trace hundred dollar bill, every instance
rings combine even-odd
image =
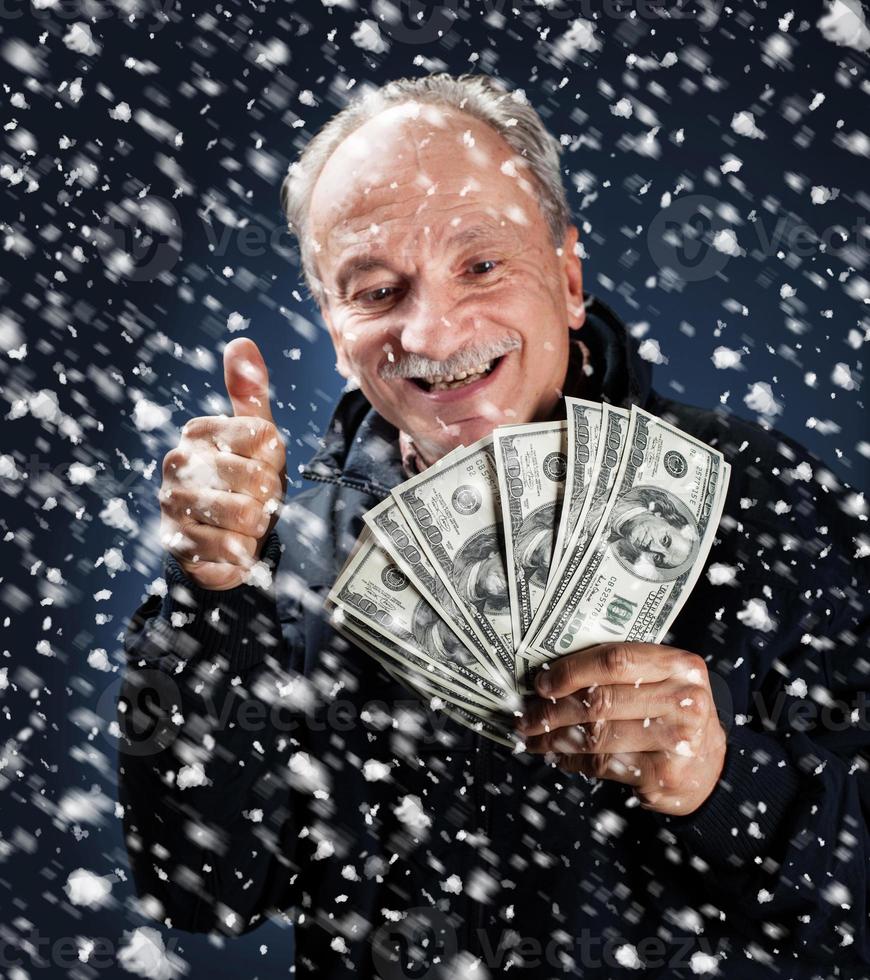
[[[404,573],[378,545],[367,528],[363,533],[358,548],[353,552],[328,595],[330,601],[382,636],[392,650],[402,651],[406,661],[413,661],[415,668],[432,671],[442,683],[473,694],[475,699],[506,708],[511,695],[506,688],[495,683],[478,665],[473,654],[445,624],[444,620],[419,592]]]
[[[547,586],[545,600],[541,605],[518,651],[517,665],[529,649],[532,642],[560,599],[583,559],[586,547],[594,534],[615,485],[631,414],[626,410],[608,405],[602,405],[601,425],[591,484],[562,557]]]
[[[516,752],[519,746],[519,740],[512,728],[507,722],[502,722],[500,717],[484,718],[474,714],[459,706],[445,704],[440,707],[443,712],[457,722],[486,737]]]
[[[394,489],[392,494],[418,542],[456,602],[467,611],[492,652],[497,670],[508,684],[514,684],[514,663],[509,595],[502,541],[499,493],[492,438],[488,435],[470,446],[454,451],[433,466]]]
[[[567,459],[564,495],[549,573],[550,581],[558,566],[567,544],[571,538],[592,486],[603,412],[601,403],[592,402],[576,398],[566,397],[567,428],[566,439],[566,451]]]
[[[501,681],[501,673],[495,668],[493,657],[484,638],[467,613],[457,604],[436,572],[431,562],[419,546],[405,518],[394,499],[390,496],[364,515],[364,521],[383,549],[387,552],[444,621],[476,656],[485,674]]]
[[[426,703],[437,708],[457,722],[506,747],[516,750],[519,743],[511,725],[509,715],[482,709],[457,697],[453,691],[442,688],[438,683],[427,676],[425,680],[417,673],[403,670],[397,663],[384,654],[384,640],[348,613],[343,620],[334,622],[335,628],[349,640],[362,648],[395,680],[415,693]]]
[[[505,712],[499,710],[490,702],[481,699],[473,692],[446,681],[436,673],[413,666],[404,651],[370,624],[340,607],[333,607],[332,624],[336,629],[363,649],[381,664],[387,666],[391,673],[417,689],[426,690],[429,696],[436,696],[458,707],[462,707],[485,718],[506,718]]]
[[[552,558],[558,517],[564,492],[567,461],[566,450],[566,421],[497,427],[492,435],[502,510],[514,647],[519,647],[543,598]]]
[[[601,430],[593,470],[593,481],[566,547],[566,553],[559,574],[560,580],[566,572],[570,575],[598,527],[601,517],[614,489],[630,422],[630,411],[613,406],[603,404]]]
[[[546,660],[606,641],[657,642],[663,637],[701,572],[718,526],[731,469],[719,452],[647,412],[634,407],[615,489],[579,568],[528,651]]]

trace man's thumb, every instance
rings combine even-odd
[[[236,338],[226,345],[224,352],[224,372],[226,388],[235,416],[255,416],[274,422],[270,409],[268,373],[265,362],[256,344],[250,338]]]

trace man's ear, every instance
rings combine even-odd
[[[348,354],[344,337],[335,326],[326,301],[321,306],[321,314],[325,322],[333,344],[336,356],[336,367],[340,375],[346,380],[350,378],[353,373],[349,363]]]
[[[562,277],[566,306],[568,313],[570,328],[576,330],[583,326],[586,316],[583,294],[582,264],[575,250],[579,235],[577,227],[571,224],[566,230],[562,247]]]

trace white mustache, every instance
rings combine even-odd
[[[513,338],[503,338],[484,345],[466,348],[439,362],[417,354],[407,354],[382,366],[379,372],[381,378],[385,380],[400,378],[420,378],[425,379],[455,375],[477,367],[481,364],[499,358],[521,346],[520,342]]]

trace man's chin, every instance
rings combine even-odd
[[[457,427],[460,431],[460,437],[457,441],[457,446],[460,442],[465,445],[469,445],[491,434],[493,430],[497,425],[504,424],[506,420],[502,421],[496,420],[490,418],[479,416],[457,423]]]
[[[437,433],[430,435],[427,441],[436,454],[438,459],[460,446],[468,446],[491,434],[496,425],[503,424],[483,417],[476,417],[453,423],[445,423],[442,429]]]
[[[426,458],[440,458],[461,445],[467,446],[491,434],[494,428],[500,425],[519,424],[527,420],[520,411],[514,410],[509,413],[495,408],[496,404],[511,404],[509,399],[483,399],[469,398],[465,404],[460,403],[431,409],[432,415],[422,415],[415,405],[413,413],[405,416],[403,429],[409,433]]]

